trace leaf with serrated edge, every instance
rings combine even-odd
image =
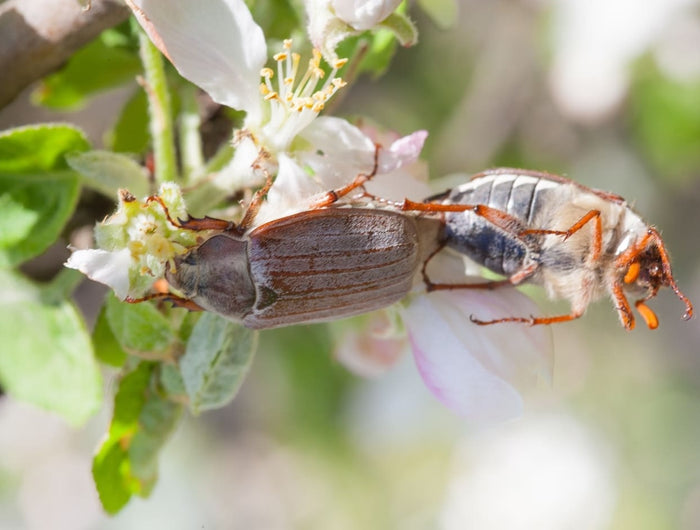
[[[248,372],[257,344],[257,333],[242,326],[211,313],[205,313],[196,324],[187,344],[185,353],[180,361],[180,367],[187,392],[190,398],[190,408],[195,414],[205,410],[222,407],[232,400]]]

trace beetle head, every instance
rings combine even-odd
[[[241,319],[252,310],[256,296],[248,265],[247,242],[224,234],[217,234],[186,254],[175,259],[175,270],[166,274],[167,279],[173,287],[181,291],[185,297],[192,300],[203,308],[235,320]]]
[[[672,274],[669,257],[659,233],[654,228],[648,228],[646,236],[642,240],[639,250],[634,253],[622,269],[623,276],[622,280],[628,290],[644,293],[644,297],[635,303],[637,308],[649,327],[654,329],[658,324],[656,316],[651,309],[644,303],[655,296],[661,287],[670,287],[685,305],[686,309],[683,318],[687,320],[691,318],[693,313],[693,307],[690,301],[679,289]]]

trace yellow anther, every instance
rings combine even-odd
[[[314,105],[312,109],[314,112],[319,113],[323,110],[324,106],[324,103],[319,102]]]
[[[263,96],[267,95],[270,91],[266,84],[262,83],[260,85],[260,92]]]
[[[347,65],[348,59],[346,58],[340,58],[342,59],[338,59],[332,64],[333,68],[338,69],[342,68],[346,63]]]
[[[292,85],[294,81],[294,78],[292,77],[286,77],[283,82],[286,85]]]
[[[334,78],[331,83],[334,88],[337,89],[341,88],[347,85],[347,81],[346,83],[342,78]]]
[[[260,73],[261,77],[267,78],[269,79],[273,77],[274,75],[274,71],[270,68],[266,67],[262,69],[261,69]]]
[[[270,93],[264,96],[264,100],[267,101],[276,100],[280,98],[276,92],[270,92]]]
[[[278,62],[283,61],[287,59],[288,55],[286,52],[281,52],[274,55],[273,54],[273,59]]]
[[[288,50],[291,49],[292,45],[292,39],[285,39],[283,42],[283,47]]]

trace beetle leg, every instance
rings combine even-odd
[[[550,234],[563,236],[565,241],[592,220],[595,222],[594,229],[594,234],[590,258],[590,262],[594,263],[599,259],[602,248],[602,231],[601,212],[598,210],[590,210],[586,214],[567,230],[528,229],[520,232],[519,235],[542,234]]]
[[[624,293],[622,283],[615,283],[612,289],[612,295],[616,303],[616,308],[623,325],[628,331],[634,329],[635,325],[635,319],[628,301]]]
[[[269,191],[273,183],[273,179],[267,170],[261,167],[260,169],[264,172],[266,179],[262,187],[256,191],[251,200],[240,223],[236,227],[236,231],[242,233],[251,226],[262,204],[265,197]]]
[[[204,309],[193,301],[170,293],[159,293],[152,293],[143,297],[139,298],[126,297],[124,301],[128,303],[139,303],[151,300],[157,300],[170,301],[174,306],[188,309],[190,311],[204,311]]]
[[[419,211],[429,213],[445,213],[450,212],[455,213],[471,211],[499,228],[515,235],[519,236],[521,232],[522,222],[515,217],[508,214],[498,209],[482,204],[454,204],[432,203],[419,203],[406,199],[397,206],[404,211]]]
[[[577,319],[582,316],[583,312],[573,312],[569,314],[547,317],[532,317],[527,318],[521,317],[509,317],[485,321],[477,319],[472,315],[470,317],[470,321],[478,325],[489,325],[503,323],[524,323],[532,326],[537,325],[547,325],[571,321]]]
[[[425,269],[425,263],[423,269],[423,276],[428,292],[440,290],[471,289],[480,289],[493,290],[501,287],[518,285],[533,274],[537,269],[539,265],[537,263],[533,263],[523,268],[509,277],[501,280],[494,280],[483,282],[454,284],[438,283],[433,283],[427,276]]]
[[[326,192],[320,198],[310,205],[310,209],[315,209],[327,207],[334,203],[351,192],[361,187],[376,175],[378,168],[378,161],[379,151],[381,147],[379,144],[375,144],[375,149],[373,167],[370,173],[366,174],[362,173],[357,175],[352,182],[340,188]]]
[[[234,229],[237,226],[233,222],[215,218],[208,217],[200,218],[189,218],[185,220],[180,219],[174,220],[171,216],[169,210],[160,196],[154,195],[147,198],[145,203],[157,202],[162,208],[168,220],[174,227],[184,229],[195,231],[218,230],[225,231]]]

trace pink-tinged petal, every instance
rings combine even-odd
[[[332,0],[331,3],[337,16],[355,29],[362,31],[372,28],[388,17],[398,6],[402,0]]]
[[[75,250],[64,265],[69,268],[76,269],[95,281],[111,287],[119,298],[123,300],[127,296],[129,289],[129,270],[132,261],[130,251],[126,249],[115,251],[107,251],[99,249],[91,249],[87,250]]]
[[[532,304],[525,296],[514,290],[505,289],[497,292],[463,291],[442,291],[415,297],[405,311],[405,319],[417,366],[426,384],[436,397],[452,410],[478,424],[505,420],[519,415],[523,407],[521,393],[533,388],[541,380],[550,378],[552,362],[551,344],[548,328],[511,325],[478,326],[470,322],[469,316],[474,313],[480,318],[495,318],[524,310],[529,314],[533,311],[524,308]]]
[[[378,170],[379,174],[387,173],[393,171],[418,160],[426,139],[428,135],[427,131],[420,130],[398,139],[391,144],[388,148],[384,147],[379,151]]]
[[[376,377],[384,373],[395,364],[405,350],[407,345],[405,337],[401,338],[391,337],[379,337],[367,332],[367,330],[357,330],[351,329],[339,337],[334,353],[335,359],[350,371],[362,377]]]
[[[260,98],[259,94],[260,72],[266,61],[267,55],[266,43],[261,28],[256,24],[243,0],[208,0],[204,2],[189,0],[127,0],[128,4],[151,39],[170,60],[182,75],[203,89],[217,102],[256,115],[260,113]]]
[[[375,377],[381,375],[394,365],[407,349],[408,343],[403,327],[399,325],[400,317],[397,308],[393,307],[371,313],[343,322],[339,322],[331,325],[331,330],[341,329],[334,341],[336,345],[334,351],[334,358],[352,372],[363,377]]]

